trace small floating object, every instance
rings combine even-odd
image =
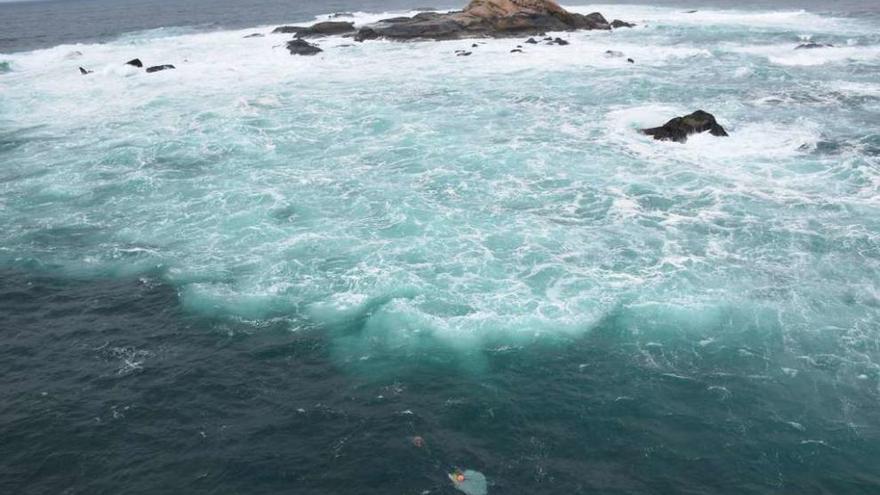
[[[415,436],[411,438],[412,445],[418,448],[423,448],[425,445],[425,441],[423,437],[419,436]]]
[[[468,495],[485,495],[487,492],[487,481],[485,476],[480,472],[472,470],[468,470],[462,471],[457,469],[448,475],[455,488]]]

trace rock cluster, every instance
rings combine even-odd
[[[423,12],[411,17],[400,17],[387,19],[359,28],[354,37],[359,41],[381,38],[395,40],[445,40],[481,37],[514,37],[526,35],[538,35],[552,31],[565,31],[597,29],[606,30],[612,29],[609,23],[599,12],[586,15],[569,12],[551,0],[472,0],[465,10],[447,13]]]

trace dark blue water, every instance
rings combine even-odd
[[[489,351],[386,353],[368,364],[336,361],[331,337],[318,328],[291,333],[282,322],[255,330],[251,326],[190,316],[178,306],[174,289],[147,279],[64,280],[16,271],[0,271],[0,313],[3,401],[0,405],[0,490],[4,493],[376,493],[454,493],[444,474],[455,465],[476,468],[490,475],[490,493],[532,494],[539,493],[877,493],[880,413],[873,393],[828,381],[827,371],[841,365],[831,360],[780,385],[767,363],[783,352],[777,335],[758,335],[747,323],[728,333],[719,351],[699,357],[673,336],[645,357],[623,314],[610,316],[588,336]],[[640,365],[646,359],[673,360],[698,379],[656,373]],[[411,445],[413,435],[424,436],[425,448]],[[821,432],[822,440],[810,441],[810,432]],[[357,324],[337,331],[357,332]]]

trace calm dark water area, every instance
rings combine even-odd
[[[872,395],[826,379],[830,361],[781,385],[766,364],[780,352],[778,339],[747,328],[725,337],[726,347],[699,357],[673,337],[652,356],[640,356],[638,338],[627,331],[626,314],[612,315],[588,336],[463,353],[438,350],[397,354],[391,350],[366,363],[336,360],[339,332],[358,332],[358,323],[334,330],[337,345],[323,328],[291,333],[284,324],[260,328],[192,317],[178,307],[175,289],[146,279],[67,281],[16,271],[0,271],[0,313],[3,403],[0,407],[0,490],[4,493],[200,493],[454,493],[444,474],[454,466],[471,467],[489,473],[492,493],[875,493],[880,481],[876,468],[880,453],[876,429],[880,416]],[[648,371],[636,363],[643,359],[672,360],[697,379]],[[413,435],[424,436],[425,448],[411,445]],[[822,431],[822,440],[808,441],[811,431]],[[845,394],[848,402],[842,411],[838,400]]]

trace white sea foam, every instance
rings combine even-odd
[[[339,36],[315,40],[325,51],[316,57],[293,57],[283,46],[290,36],[268,34],[274,25],[235,31],[153,30],[103,44],[71,45],[6,56],[14,70],[0,76],[4,167],[0,172],[3,259],[37,261],[75,273],[132,273],[155,271],[177,286],[187,309],[251,321],[289,318],[298,329],[307,322],[331,329],[357,327],[367,341],[414,347],[425,334],[463,348],[496,338],[511,340],[586,332],[611,320],[655,342],[677,331],[700,348],[723,348],[726,331],[753,326],[767,332],[806,332],[833,323],[872,335],[877,314],[869,288],[875,283],[880,175],[868,152],[876,124],[863,118],[880,88],[857,71],[829,73],[813,64],[848,64],[871,71],[877,62],[877,47],[864,43],[864,26],[802,12],[705,11],[685,15],[675,9],[617,5],[582,7],[641,24],[630,31],[564,33],[570,46],[525,45],[525,54],[509,53],[521,39],[480,40],[471,57],[454,56],[474,40],[429,43],[355,42]],[[700,108],[715,113],[731,137],[692,136],[686,144],[658,142],[637,132]],[[860,42],[838,48],[793,51],[799,34],[842,31]],[[822,141],[850,139],[853,128],[864,129],[866,142],[841,158],[816,153]],[[172,63],[177,69],[149,74],[123,63],[136,57],[148,65]],[[822,87],[830,99],[821,104],[805,103],[798,95]],[[395,14],[356,13],[359,25]],[[670,363],[649,353],[644,361],[669,372]],[[604,56],[607,50],[622,51],[625,58]],[[793,43],[779,43],[780,29]],[[96,72],[81,77],[79,65]],[[264,38],[243,38],[258,30]]]
[[[808,66],[860,62],[875,62],[880,61],[880,46],[836,46],[806,49],[796,49],[797,43],[787,44],[728,46],[727,49],[733,52],[765,57],[770,63],[788,66]]]

